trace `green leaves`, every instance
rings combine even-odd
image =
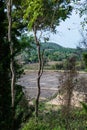
[[[85,112],[87,113],[87,103],[81,102],[80,102]]]
[[[25,13],[24,16],[24,20],[29,20],[28,24],[28,28],[31,29],[33,26],[35,22],[38,18],[39,16],[40,18],[43,14],[43,5],[42,1],[44,0],[37,0],[31,1],[33,0],[27,0],[27,1],[29,4],[27,8],[24,12]]]
[[[27,0],[25,4],[24,2],[22,5],[24,9],[24,17],[23,15],[24,21],[27,21],[28,23],[28,29],[31,30],[32,30],[35,25],[37,31],[38,30],[42,30],[40,29],[44,30],[48,29],[53,28],[53,30],[55,29],[56,25],[58,25],[60,21],[60,19],[65,20],[67,16],[72,9],[73,8],[69,8],[71,7],[67,4],[70,2],[66,0],[66,1],[61,0],[54,2],[56,1],[50,0]]]
[[[87,66],[87,53],[83,53],[83,57],[85,62],[86,68]]]

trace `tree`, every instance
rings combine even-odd
[[[10,45],[11,60],[10,62],[11,76],[11,98],[12,102],[11,100],[12,110],[12,129],[14,130],[14,120],[15,112],[14,108],[15,98],[15,91],[14,93],[15,87],[15,74],[14,63],[14,59],[13,54],[14,52],[12,38],[12,0],[8,0],[7,5],[7,10],[8,24],[8,41]]]
[[[85,27],[87,23],[87,0],[85,0],[81,2],[80,0],[80,5],[78,2],[77,7],[78,5],[77,9],[79,10],[80,17],[84,16],[83,22],[81,23],[83,28],[85,28]]]
[[[11,38],[13,43],[15,43],[14,48],[14,52],[12,56],[10,53],[10,43],[8,42],[8,38],[7,34],[8,30],[8,24],[7,13],[6,2],[8,2],[9,1],[1,0],[0,1],[0,30],[1,28],[0,33],[0,129],[3,130],[13,130],[12,125],[12,120],[13,120],[12,116],[11,93],[11,79],[10,62],[12,57],[14,58],[21,50],[21,48],[19,46],[18,38],[21,34],[23,31],[25,27],[21,20],[21,15],[22,13],[20,5],[20,1],[13,1],[15,9],[14,7],[12,10],[12,21],[15,21],[13,22],[12,23],[12,36]],[[21,111],[22,109],[23,111],[23,107],[20,102],[23,100],[23,92],[21,95],[22,89],[22,87],[20,90],[19,86],[15,85],[15,122],[19,121],[20,123],[15,125],[16,128],[15,129],[17,130],[21,123],[20,121],[21,120],[25,113],[22,111],[23,112],[21,115]],[[15,59],[14,63],[14,67],[16,71],[15,70],[16,75],[15,80],[20,76],[22,70],[20,68]],[[18,110],[20,107],[20,111],[18,114]],[[21,119],[19,120],[17,119]]]
[[[9,43],[7,41],[7,37],[6,35],[7,31],[6,26],[7,28],[6,12],[4,11],[5,9],[5,2],[4,0],[0,0],[0,20],[1,18],[0,23],[0,30],[1,28],[0,33],[0,129],[3,130],[10,130],[11,124],[11,116],[8,115],[11,115],[11,109],[10,105],[11,103],[10,88],[10,79],[9,72],[10,68],[9,65],[10,61],[9,54],[10,56]]]
[[[55,29],[58,24],[59,26],[59,22],[62,20],[65,20],[68,15],[70,12],[72,8],[71,7],[69,4],[69,1],[65,0],[66,1],[58,0],[60,1],[46,0],[26,0],[26,3],[21,3],[23,4],[24,12],[24,17],[26,24],[27,22],[28,28],[28,29],[33,31],[36,45],[37,47],[38,58],[39,66],[38,71],[37,84],[38,90],[36,99],[35,108],[35,114],[37,119],[38,115],[38,109],[40,93],[40,81],[43,71],[43,60],[40,47],[40,40],[43,29],[44,31],[49,30],[50,30],[54,32],[56,31]],[[37,36],[38,32],[39,31],[41,32],[40,37]]]
[[[76,57],[74,56],[70,57],[67,59],[67,69],[60,78],[60,82],[59,80],[60,84],[60,93],[62,96],[61,97],[63,98],[61,98],[63,102],[63,106],[62,111],[63,117],[63,119],[65,115],[66,123],[66,129],[68,129],[66,130],[71,129],[69,122],[70,119],[71,107],[72,104],[71,104],[73,93],[73,91],[76,85],[77,81],[77,77],[76,64]]]
[[[28,36],[27,35],[26,33],[22,35],[21,36],[19,40],[19,49],[21,49],[21,50],[18,55],[21,55],[21,59],[26,63],[34,61],[34,57],[32,56],[34,56],[33,52],[34,54],[34,50],[36,52],[35,48],[36,49],[34,42],[34,39],[32,35]],[[35,53],[35,55],[36,55],[36,54]]]

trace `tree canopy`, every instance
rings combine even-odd
[[[59,23],[61,20],[65,20],[68,16],[69,15],[71,10],[72,10],[72,8],[69,4],[69,1],[65,0],[64,1],[62,0],[57,1],[51,0],[26,0],[26,3],[23,3],[24,9],[25,9],[24,12],[24,16],[25,22],[26,20],[28,24],[28,28],[31,29],[35,26],[36,28],[36,30],[47,30],[51,28],[54,30],[57,24],[58,26],[59,24]]]

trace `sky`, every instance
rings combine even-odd
[[[79,16],[79,13],[76,12],[76,10],[73,10],[71,15],[66,20],[61,22],[59,26],[57,26],[57,33],[55,34],[50,33],[50,35],[48,32],[44,32],[46,33],[41,36],[44,37],[49,37],[49,42],[57,43],[58,44],[64,47],[75,48],[78,46],[80,45],[78,44],[82,41],[81,30],[82,32],[82,27],[81,23],[83,20],[84,16],[82,17]],[[84,0],[81,0],[82,4]],[[37,35],[40,36],[40,35],[41,34]],[[43,37],[42,40],[43,42]]]
[[[49,41],[52,42],[58,43],[58,44],[63,46],[64,47],[76,48],[79,44],[79,43],[81,40],[82,39],[80,31],[82,30],[81,22],[83,19],[79,17],[79,14],[74,11],[73,11],[71,16],[70,14],[70,18],[68,18],[64,21],[59,24],[61,25],[57,27],[57,33],[55,34],[50,34],[49,37]]]

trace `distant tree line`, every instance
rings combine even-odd
[[[47,42],[48,43],[41,43],[41,51],[45,50],[44,56],[44,60],[47,61],[61,61],[65,60],[69,57],[71,56],[75,56],[79,62],[81,60],[81,56],[83,52],[84,51],[80,51],[79,48],[74,49],[76,48],[65,48],[61,46],[59,46],[59,45],[55,43],[51,43]],[[24,50],[23,51],[21,56],[23,61],[24,59],[25,63],[34,63],[38,62],[38,60],[37,51],[34,43],[32,42],[34,41],[31,41],[32,45],[31,43],[32,48],[29,52],[29,49],[27,48]],[[27,39],[29,39],[28,37]]]

